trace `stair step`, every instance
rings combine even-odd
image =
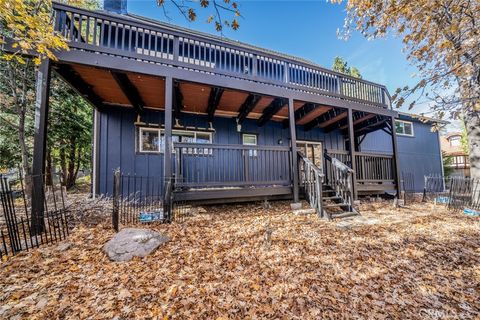
[[[325,196],[327,197],[322,197],[323,200],[328,200],[341,199],[341,197],[335,196]]]
[[[335,214],[331,214],[331,217],[334,219],[338,219],[345,218],[349,217],[358,216],[358,213],[354,212],[342,212],[344,213]]]
[[[308,209],[303,209],[293,210],[293,213],[296,215],[304,215],[315,214],[316,212],[316,210],[312,208],[306,208]]]
[[[336,203],[332,204],[326,204],[322,206],[324,207],[337,207],[348,206],[348,204],[344,203]]]
[[[335,191],[333,190],[324,190],[323,189],[322,194],[329,193],[335,193]]]

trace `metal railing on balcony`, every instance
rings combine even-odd
[[[335,72],[305,61],[240,43],[182,29],[155,23],[131,17],[85,10],[54,2],[55,30],[67,38],[71,48],[162,64],[187,69],[281,86],[296,90],[342,98],[382,108],[390,108],[390,98],[385,86]]]

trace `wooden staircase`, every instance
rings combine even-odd
[[[325,161],[328,165],[330,174],[327,178],[319,168],[314,165],[310,160],[299,154],[299,162],[300,184],[306,200],[321,218],[334,219],[344,218],[354,216],[359,214],[353,207],[353,170],[339,160],[331,157],[325,153]]]
[[[322,192],[322,206],[326,217],[330,219],[337,219],[349,217],[359,215],[359,214],[353,207],[350,203],[336,193],[330,185],[323,185]]]

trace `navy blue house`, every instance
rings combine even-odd
[[[430,131],[431,122],[422,122],[392,109],[390,95],[383,85],[331,71],[303,59],[219,37],[186,29],[127,13],[125,0],[105,2],[105,11],[91,11],[54,3],[55,29],[69,39],[70,50],[57,53],[57,61],[43,61],[38,79],[48,79],[51,71],[55,72],[85,97],[94,108],[93,194],[113,195],[114,187],[114,172],[118,170],[117,177],[131,175],[142,181],[154,181],[165,195],[165,201],[198,201],[219,202],[274,198],[288,198],[297,203],[302,196],[322,216],[328,208],[352,211],[353,200],[361,195],[389,193],[399,195],[402,173],[414,174],[416,192],[422,190],[424,174],[441,173],[441,159],[437,133]],[[48,81],[42,81],[38,87],[37,98],[39,128],[45,128],[48,112]],[[34,154],[34,172],[41,172],[45,155],[43,130],[37,130]],[[127,193],[136,192],[136,185],[126,185]]]

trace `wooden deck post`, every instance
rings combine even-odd
[[[165,77],[165,102],[164,125],[164,178],[169,180],[172,176],[172,122],[173,88],[173,81],[172,77]]]
[[[33,234],[41,234],[44,230],[44,221],[43,217],[44,211],[44,200],[43,175],[45,172],[45,166],[48,116],[49,108],[50,79],[51,71],[50,59],[44,59],[41,64],[37,72],[36,79],[35,121],[34,130],[33,163],[32,161],[32,178],[31,182],[32,190],[31,194],[32,198],[31,219],[31,228],[30,232]]]
[[[400,180],[401,178],[398,158],[398,152],[397,139],[396,132],[395,119],[392,115],[391,120],[391,130],[392,142],[393,156],[394,170],[397,193],[397,198],[400,198],[401,194],[401,182]]]
[[[352,180],[353,178],[352,184],[353,182],[353,188],[354,200],[358,200],[357,184],[356,173],[357,175],[356,161],[355,138],[353,122],[353,111],[350,107],[348,110],[348,123],[349,143],[350,155],[351,163],[351,167],[354,172]]]
[[[288,98],[289,123],[290,131],[291,144],[292,164],[291,173],[292,171],[293,195],[293,199],[294,203],[299,202],[299,192],[298,177],[297,154],[296,128],[295,122],[294,107],[293,98]]]

